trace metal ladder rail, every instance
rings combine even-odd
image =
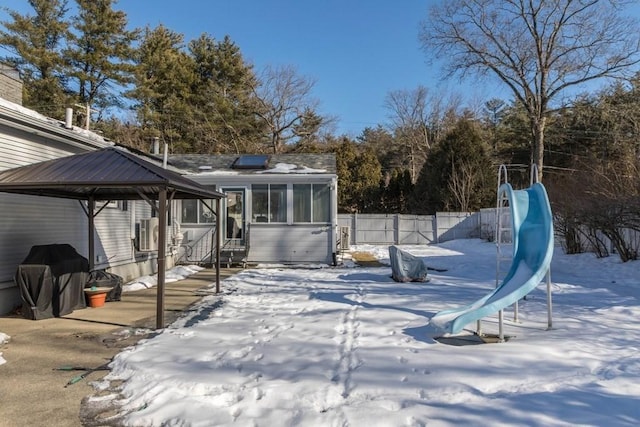
[[[495,216],[495,236],[494,240],[496,244],[496,273],[495,286],[498,287],[500,283],[500,279],[503,274],[502,269],[503,262],[512,259],[513,254],[505,255],[503,251],[504,247],[504,237],[506,232],[511,232],[511,224],[509,221],[508,225],[503,224],[504,209],[509,207],[508,199],[505,195],[500,193],[500,186],[504,183],[508,183],[508,173],[506,165],[500,165],[498,172],[497,189],[497,198]],[[503,309],[498,312],[499,318],[500,340],[503,340]],[[476,334],[481,335],[482,333],[481,318],[477,322]]]
[[[505,233],[509,233],[511,243],[513,243],[512,228],[511,224],[512,220],[510,217],[507,224],[504,223],[505,209],[510,209],[509,200],[506,194],[500,192],[500,186],[505,183],[509,183],[507,169],[506,165],[500,165],[498,175],[497,197],[496,220],[496,270],[495,287],[497,288],[500,284],[501,279],[504,275],[502,269],[504,261],[511,261],[513,257],[512,251],[508,256],[504,254]],[[499,323],[499,340],[504,342],[504,310],[498,311]],[[517,302],[514,313],[517,318]]]

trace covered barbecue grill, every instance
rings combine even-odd
[[[46,245],[33,246],[25,259],[18,267],[14,280],[19,288],[23,303],[22,308],[22,314],[25,318],[35,320],[64,316],[77,309],[86,308],[84,288],[89,276],[89,264],[87,259],[81,255],[70,244],[52,244]]]

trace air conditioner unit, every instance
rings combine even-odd
[[[140,220],[140,230],[139,251],[156,251],[158,248],[159,226],[159,222],[158,218],[148,218]]]
[[[342,251],[348,251],[350,247],[350,227],[348,226],[339,226],[339,249]]]

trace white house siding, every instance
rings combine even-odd
[[[31,134],[5,126],[0,125],[0,170],[4,170],[26,165],[79,153],[87,150],[75,149],[71,147],[66,147],[62,144],[49,140],[45,137]]]
[[[95,254],[96,258],[94,261],[96,268],[107,267],[107,260],[109,265],[118,265],[124,262],[131,262],[134,257],[134,252],[133,243],[131,237],[131,215],[129,210],[124,211],[116,207],[107,207],[100,212],[95,218],[96,233],[95,246]],[[131,202],[129,202],[129,209],[131,209]]]
[[[186,176],[194,181],[222,192],[228,189],[245,189],[245,223],[249,227],[249,248],[247,262],[270,263],[323,263],[332,264],[336,250],[337,202],[337,180],[335,175],[328,174],[264,173],[245,172],[240,174],[195,174]],[[299,223],[277,224],[252,223],[252,201],[251,188],[252,184],[288,184],[288,218],[292,223],[293,211],[292,184],[328,184],[332,186],[331,207],[331,219],[334,224],[303,224]],[[191,224],[182,224],[181,229],[188,234],[193,243],[212,229],[208,226],[195,226]],[[223,199],[223,213],[225,208]]]
[[[0,193],[0,314],[7,313],[22,303],[14,279],[18,265],[23,261],[32,246],[37,245],[66,243],[71,245],[83,256],[88,257],[88,219],[79,202],[74,200]],[[0,170],[4,170],[85,152],[112,144],[98,139],[90,141],[49,123],[37,123],[37,119],[26,115],[23,122],[16,112],[4,112],[0,107]],[[106,208],[96,216],[95,268],[108,268],[129,280],[144,274],[152,273],[157,252],[145,253],[136,253],[133,247],[132,236],[135,230],[134,220],[150,216],[151,208],[145,201],[129,202],[129,211],[123,211],[117,208]]]
[[[299,224],[291,225],[252,224],[250,232],[251,245],[248,258],[249,262],[275,263],[280,262],[305,263],[332,263],[332,227],[315,224],[303,225]]]
[[[95,218],[96,233],[95,246],[95,269],[107,269],[111,272],[121,276],[125,282],[132,280],[138,277],[157,273],[157,251],[139,252],[135,249],[134,241],[136,234],[136,225],[143,219],[151,217],[151,207],[146,201],[128,201],[128,207],[126,211],[113,207],[105,207]],[[173,264],[173,258],[168,256],[166,262],[167,268],[171,268]],[[171,239],[171,227],[167,234],[167,244]],[[101,202],[97,202],[97,208],[101,207]]]
[[[79,253],[86,255],[88,242],[86,238],[87,222],[86,217],[77,201],[14,194],[0,193],[0,313],[7,313],[20,303],[19,293],[13,279],[18,266],[26,256],[33,245],[60,243],[68,243],[75,247]],[[74,154],[85,150],[73,145],[66,146],[59,141],[51,140],[44,136],[13,128],[0,119],[0,170],[4,170]]]
[[[62,243],[68,243],[75,247],[80,254],[87,254],[87,220],[77,201],[57,199],[46,197],[0,194],[0,203],[2,207],[0,211],[0,255],[0,282],[12,282],[17,267],[26,256],[33,245],[40,245]]]

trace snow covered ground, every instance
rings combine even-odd
[[[429,318],[442,309],[469,304],[495,287],[496,245],[478,240],[460,240],[437,245],[400,247],[444,272],[431,271],[428,283],[394,283],[389,267],[352,268],[350,262],[339,268],[250,268],[222,282],[224,294],[205,297],[193,311],[155,336],[117,355],[105,380],[93,384],[104,396],[91,398],[97,403],[116,403],[130,426],[437,426],[463,425],[484,426],[510,425],[529,426],[640,426],[640,261],[622,263],[615,257],[597,259],[591,254],[567,256],[557,249],[552,264],[554,303],[553,330],[547,330],[546,287],[542,284],[520,303],[520,323],[506,322],[505,333],[512,338],[504,343],[456,346],[435,342],[424,334]],[[369,252],[388,264],[388,246],[359,246],[351,249]],[[497,333],[497,315],[483,321],[483,331]],[[513,318],[509,309],[504,318]]]

